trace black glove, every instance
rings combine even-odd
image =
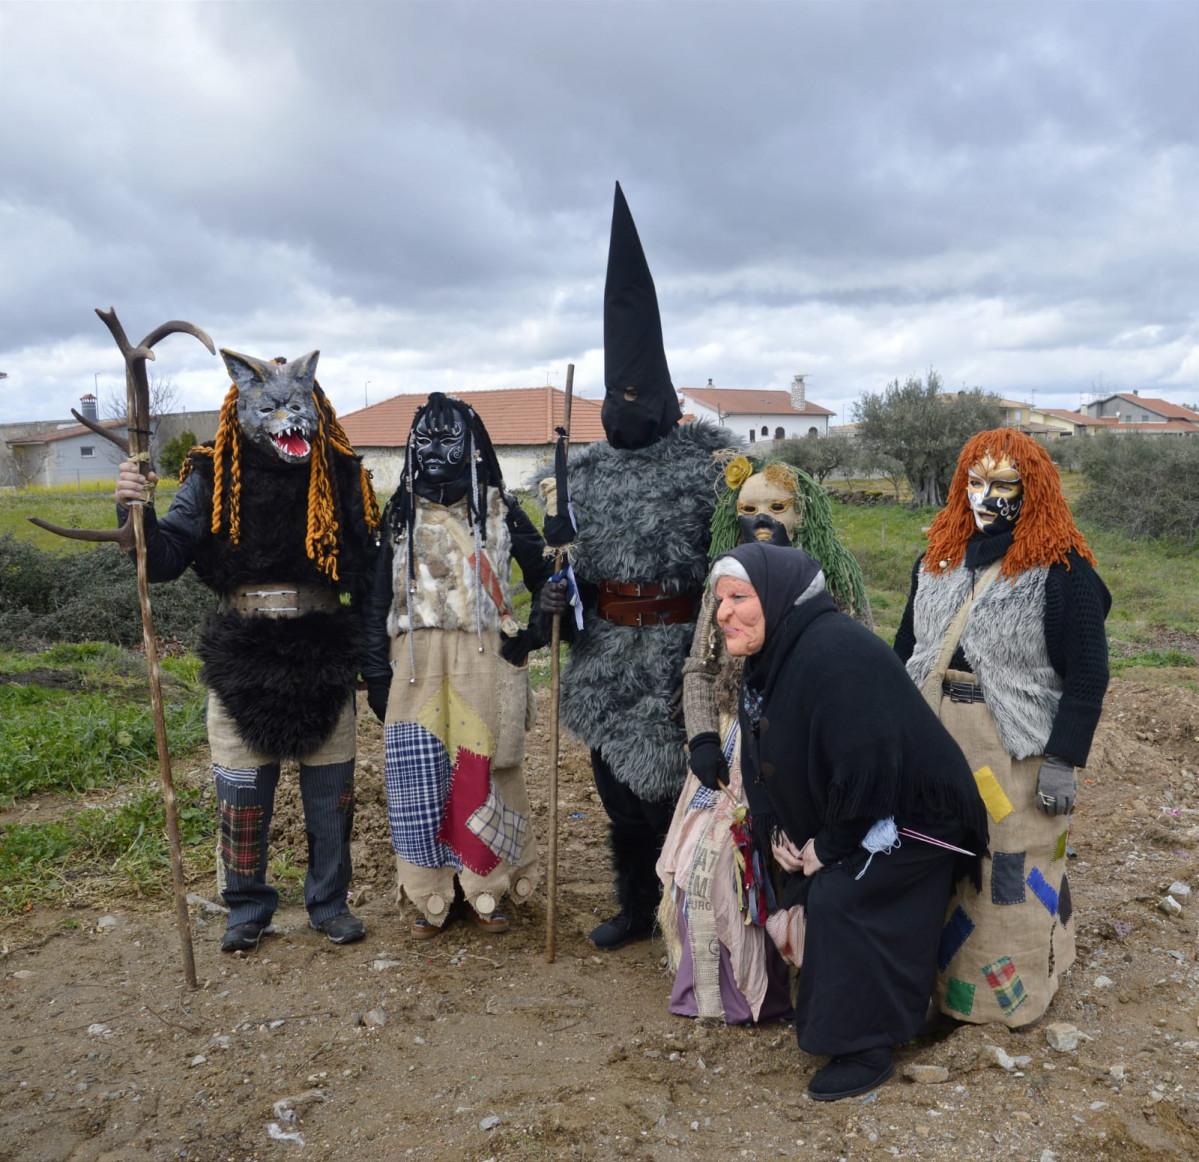
[[[717,733],[713,731],[707,731],[696,735],[688,743],[690,755],[689,764],[699,781],[706,787],[715,791],[728,784],[729,770]]]
[[[541,589],[538,600],[538,606],[541,611],[547,614],[558,614],[565,613],[569,607],[568,581],[565,579],[547,582]]]
[[[1068,815],[1073,809],[1077,788],[1074,766],[1052,755],[1045,755],[1038,773],[1037,786],[1037,807],[1042,812],[1049,815]]]
[[[367,700],[370,708],[381,723],[385,720],[386,711],[390,689],[391,679],[374,679],[368,680],[367,691]]]
[[[514,666],[521,667],[525,665],[528,654],[536,645],[527,630],[520,630],[513,636],[501,635],[500,651],[504,659]]]

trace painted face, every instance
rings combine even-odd
[[[289,362],[266,361],[222,349],[221,355],[238,390],[237,413],[242,432],[251,443],[287,463],[298,464],[308,462],[311,452],[311,441],[317,429],[318,417],[314,398],[315,374],[319,351]]]
[[[978,530],[992,534],[1010,531],[1018,518],[1023,502],[1023,486],[1014,460],[1004,452],[995,457],[990,452],[968,469],[967,494]]]
[[[465,423],[457,415],[450,420],[439,420],[427,413],[419,419],[414,432],[414,450],[417,472],[430,483],[443,484],[457,480],[466,470],[467,432]]]
[[[794,493],[761,473],[756,473],[744,481],[737,498],[736,507],[740,529],[740,544],[755,540],[790,548],[801,515],[796,506]]]
[[[757,653],[763,646],[765,639],[765,619],[760,600],[752,585],[735,577],[723,576],[716,581],[714,592],[718,601],[716,615],[717,622],[725,638],[726,647],[730,656],[743,657]]]

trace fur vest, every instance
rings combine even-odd
[[[712,454],[736,442],[731,433],[704,422],[681,425],[645,449],[617,449],[605,442],[595,442],[572,456],[569,467],[571,497],[578,522],[578,535],[571,548],[571,562],[585,594],[604,580],[651,582],[672,593],[701,594],[708,567],[707,553],[719,471]],[[695,623],[638,628],[618,625],[598,617],[592,604],[587,605],[583,632],[573,644],[562,678],[562,720],[571,732],[602,754],[617,779],[645,800],[658,801],[676,797],[688,770],[684,726],[671,720],[671,700],[679,686]]]
[[[407,583],[408,551],[406,529],[393,538],[392,604],[387,617],[387,633],[393,638],[413,629],[432,628],[454,631],[500,630],[504,614],[510,623],[512,604],[510,588],[511,538],[506,519],[507,510],[499,488],[489,490],[485,543],[480,537],[479,550],[482,554],[476,576],[474,532],[468,524],[466,499],[446,507],[416,495],[412,552],[415,582],[410,596]]]
[[[1026,570],[1013,580],[1000,576],[996,578],[973,604],[959,644],[979,680],[1005,750],[1018,760],[1043,753],[1053,727],[1064,684],[1051,662],[1044,630],[1047,567]],[[963,565],[943,574],[927,574],[921,565],[913,609],[913,622],[916,644],[906,669],[919,687],[934,665],[945,633],[957,609],[968,596],[979,573]]]
[[[316,749],[331,733],[353,688],[363,654],[359,610],[343,604],[329,612],[314,612],[295,618],[249,617],[227,610],[214,612],[203,632],[198,651],[203,663],[200,678],[216,692],[245,742],[260,753],[275,758],[302,758]],[[192,565],[204,583],[221,594],[236,586],[261,582],[301,582],[362,595],[368,582],[373,544],[365,523],[358,459],[337,454],[334,485],[338,506],[338,582],[317,569],[306,553],[309,466],[283,464],[247,445],[242,448],[239,543],[229,541],[227,513],[220,535],[205,531],[196,545]],[[211,458],[195,457],[192,470],[205,486],[205,530],[210,529],[213,495]]]

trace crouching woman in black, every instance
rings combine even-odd
[[[938,721],[894,654],[881,639],[836,609],[817,562],[801,551],[752,542],[716,559],[710,576],[718,603],[717,620],[731,655],[746,657],[739,703],[744,778],[756,846],[770,847],[783,870],[781,905],[806,907],[806,932],[795,1009],[799,1048],[833,1060],[811,1078],[808,1093],[820,1101],[866,1093],[892,1075],[891,1046],[913,1038],[925,1020],[935,974],[940,933],[952,887],[961,875],[977,876],[987,837],[985,810],[969,767],[956,743]]]

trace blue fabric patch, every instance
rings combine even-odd
[[[1026,897],[1024,879],[1025,852],[994,852],[992,859],[991,887],[992,903],[996,905],[1008,905],[1024,903]]]
[[[1052,915],[1057,912],[1059,901],[1057,891],[1047,882],[1038,868],[1034,867],[1027,877],[1027,884],[1034,894]]]
[[[436,837],[442,821],[450,784],[451,766],[448,754],[442,742],[421,725],[411,722],[393,722],[385,725],[385,777],[389,822],[394,850],[402,859],[419,866],[433,868],[452,866],[461,871],[461,862],[451,848],[439,842]]]
[[[954,910],[942,930],[938,953],[938,963],[940,971],[945,971],[954,957],[964,944],[976,926],[959,904]]]
[[[712,790],[700,784],[688,804],[687,810],[708,809],[715,807],[722,792]]]

